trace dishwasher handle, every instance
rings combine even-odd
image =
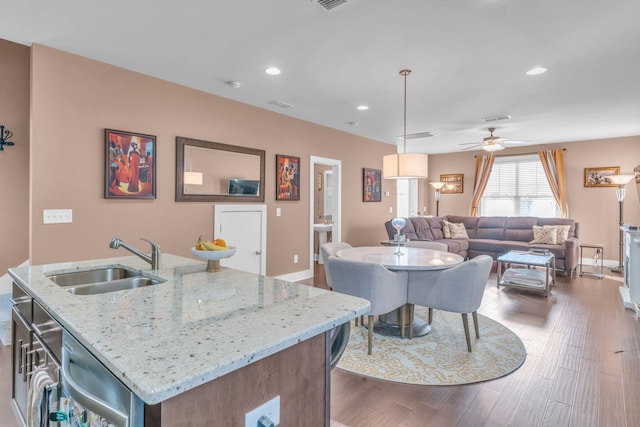
[[[68,349],[63,346],[62,351],[62,366],[60,371],[61,377],[61,382],[71,398],[81,404],[84,408],[105,418],[115,426],[124,427],[129,427],[129,416],[118,409],[110,405],[98,397],[93,395],[82,387],[74,380],[70,374],[70,369],[71,361]]]

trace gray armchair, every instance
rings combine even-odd
[[[410,305],[409,322],[413,325],[413,304],[421,305],[429,308],[429,322],[431,323],[433,309],[461,313],[463,322],[468,351],[471,352],[471,345],[468,321],[468,313],[472,313],[475,328],[476,338],[479,338],[479,331],[477,311],[481,303],[485,287],[489,277],[493,261],[489,255],[481,255],[473,259],[446,270],[418,272],[411,272],[408,283],[408,292],[407,301]],[[410,328],[410,339],[413,335],[412,327]]]
[[[373,319],[375,315],[388,313],[402,306],[401,323],[405,325],[405,312],[404,308],[407,301],[407,285],[408,275],[406,271],[398,272],[392,272],[380,264],[346,260],[333,256],[329,256],[324,259],[326,272],[331,279],[334,291],[370,300],[371,307],[368,313],[368,354],[372,354],[373,326]],[[401,328],[403,338],[405,328]]]
[[[328,242],[320,245],[320,250],[322,258],[324,260],[326,282],[330,289],[333,289],[331,279],[326,266],[326,260],[331,256],[335,256],[336,252],[342,249],[351,248],[353,247],[345,242]]]

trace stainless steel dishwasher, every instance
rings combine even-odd
[[[144,423],[144,403],[120,381],[80,343],[65,330],[63,330],[62,343],[62,356],[60,374],[60,405],[58,410],[50,414],[49,419],[53,421],[66,419],[73,426],[75,421],[80,425],[110,425],[122,427],[142,427]]]
[[[144,427],[144,403],[120,381],[109,370],[69,333],[61,327],[51,315],[23,289],[14,284],[12,301],[13,339],[13,373],[12,404],[20,424],[26,427],[28,415],[28,401],[34,397],[43,404],[38,410],[45,425],[63,427],[81,425],[131,427]],[[39,392],[42,396],[35,396],[34,375],[39,369],[49,373],[52,383]]]

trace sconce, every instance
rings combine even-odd
[[[9,131],[4,129],[6,128],[2,125],[0,125],[0,151],[4,151],[4,145],[11,146],[15,145],[14,144],[14,143],[7,140],[13,136],[13,132]]]

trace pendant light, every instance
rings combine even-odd
[[[400,179],[427,178],[428,166],[428,155],[417,153],[406,153],[406,141],[407,137],[406,126],[406,110],[407,100],[406,81],[407,77],[412,71],[408,69],[404,69],[400,71],[400,75],[404,77],[404,122],[403,145],[403,152],[390,155],[383,156],[383,178],[388,179]]]

